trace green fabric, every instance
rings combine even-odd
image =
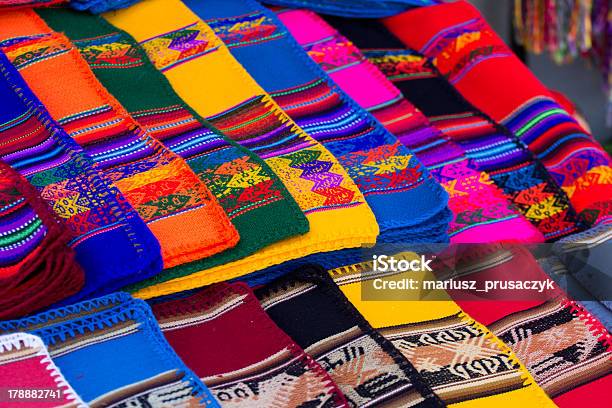
[[[248,150],[227,138],[184,103],[174,91],[168,81],[153,65],[137,42],[127,33],[118,29],[97,16],[60,8],[35,10],[54,31],[62,32],[73,41],[102,84],[151,135],[162,141],[166,146],[185,159],[190,166],[216,196],[240,234],[240,241],[236,247],[208,258],[166,270],[161,274],[126,289],[132,291],[233,261],[245,257],[270,244],[309,231],[308,221],[280,180],[263,160]],[[185,144],[194,141],[202,142],[193,147],[195,143]]]

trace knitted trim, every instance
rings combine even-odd
[[[89,407],[81,399],[64,377],[49,355],[45,345],[40,337],[26,333],[15,333],[7,335],[0,336],[0,354],[4,352],[14,350],[19,350],[24,347],[38,350],[34,356],[43,357],[40,362],[47,371],[49,371],[49,375],[56,384],[57,388],[61,390],[63,395],[69,400],[76,404],[78,408],[84,408]]]

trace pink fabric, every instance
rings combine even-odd
[[[358,104],[366,109],[382,104],[399,96],[398,93],[394,93],[391,89],[380,86],[380,80],[372,73],[372,69],[376,69],[368,61],[363,61],[335,72],[330,73],[331,78],[344,90],[350,90],[350,95]]]
[[[336,84],[362,107],[372,111],[374,116],[405,145],[414,149],[422,147],[417,155],[422,162],[431,169],[433,175],[447,190],[450,196],[449,207],[455,216],[450,229],[451,243],[518,242],[536,243],[545,241],[543,235],[519,213],[500,189],[495,186],[486,173],[472,167],[462,148],[432,126],[424,115],[402,97],[401,93],[350,41],[343,37],[316,14],[306,10],[283,11],[277,13],[280,19],[313,60],[329,74]],[[388,109],[375,109],[385,105]]]

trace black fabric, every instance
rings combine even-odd
[[[413,399],[421,400],[415,407],[439,407],[445,405],[432,391],[408,360],[386,339],[375,331],[344,295],[324,269],[318,266],[305,266],[254,291],[272,320],[323,367],[343,392],[352,406],[374,405],[381,406],[387,404],[400,406]],[[347,377],[346,370],[363,370]],[[352,365],[357,358],[360,364]]]

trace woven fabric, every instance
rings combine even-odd
[[[51,359],[43,342],[39,337],[24,332],[0,336],[0,386],[3,391],[3,398],[0,402],[0,407],[5,408],[15,407],[26,408],[49,408],[61,406],[68,408],[85,408],[86,406],[62,375]],[[13,397],[9,394],[10,390],[25,392],[27,390],[48,390],[48,398],[32,398],[32,395],[24,395]]]
[[[236,61],[214,32],[177,0],[151,0],[105,16],[108,21],[130,33],[143,47],[157,68],[164,73],[180,97],[202,116],[207,118],[224,133],[263,158],[280,178],[307,217],[311,230],[304,235],[283,241],[265,248],[254,255],[201,273],[197,273],[137,292],[138,297],[152,297],[201,286],[219,279],[228,279],[314,253],[341,249],[375,242],[378,229],[375,218],[358,189],[340,165],[326,149],[296,126]]]
[[[511,348],[532,374],[539,385],[553,398],[567,394],[580,395],[587,404],[599,405],[603,399],[600,383],[609,384],[612,380],[612,358],[611,337],[603,325],[555,285],[552,290],[548,290],[541,296],[536,296],[528,291],[517,291],[492,293],[495,307],[487,307],[481,297],[449,290],[450,294],[464,311],[486,326]],[[480,281],[487,280],[500,281],[509,279],[523,281],[544,281],[549,278],[529,251],[524,247],[509,245],[501,245],[479,252],[473,250],[468,256],[458,258],[453,268],[458,271],[469,269],[465,279]]]
[[[391,343],[374,330],[352,306],[325,272],[319,266],[308,266],[295,271],[257,290],[256,294],[271,319],[325,369],[347,398],[350,406],[374,405],[379,406],[431,407],[444,406],[440,400],[425,383],[412,366]]]
[[[549,240],[557,239],[583,228],[566,195],[548,173],[546,169],[522,141],[514,136],[508,129],[494,122],[467,102],[425,57],[407,48],[379,22],[326,17],[329,22],[363,51],[365,55],[401,92],[403,96],[425,115],[433,126],[461,147],[470,161],[490,175],[490,179],[501,189],[519,211]],[[374,110],[380,115],[388,115],[402,107],[396,104]]]
[[[119,101],[143,128],[177,154],[181,156],[214,194],[240,235],[240,241],[236,246],[217,255],[170,269],[129,289],[137,289],[243,258],[273,243],[308,231],[308,222],[298,206],[272,169],[262,160],[250,151],[227,138],[198,115],[178,97],[166,79],[152,64],[144,52],[130,35],[117,29],[100,17],[75,12],[65,9],[49,9],[38,12],[52,28],[69,36],[100,81]]]
[[[151,233],[118,191],[110,182],[93,168],[92,161],[74,141],[51,119],[47,111],[26,86],[19,74],[4,54],[0,53],[0,133],[5,143],[0,150],[1,158],[30,182],[71,232],[72,237],[69,244],[75,251],[77,260],[85,272],[85,285],[81,291],[66,301],[71,301],[98,293],[108,293],[122,286],[150,277],[161,270],[161,259],[159,246]],[[108,256],[107,248],[113,247],[113,256]]]
[[[434,227],[446,219],[442,217],[448,198],[444,190],[429,174],[417,157],[342,91],[334,81],[309,58],[274,14],[257,3],[249,0],[208,0],[203,2],[187,0],[185,4],[192,8],[214,31],[227,46],[233,55],[301,128],[327,148],[345,168],[364,195],[374,214],[380,229],[379,242],[415,242],[423,239],[420,233],[423,225]],[[429,242],[444,242],[448,240],[446,234],[436,237],[428,237]]]
[[[377,279],[402,279],[403,273],[390,274],[373,271],[371,261],[331,270],[330,275],[345,295],[370,324],[395,346],[414,366],[424,380],[445,403],[460,407],[521,406],[555,407],[553,403],[536,383],[525,367],[509,347],[482,325],[469,316],[446,295],[434,298],[447,300],[406,300],[364,301],[361,294],[364,287],[369,286]],[[416,254],[405,254],[407,260]],[[434,277],[422,277],[428,280]],[[400,254],[395,257],[401,259]]]
[[[59,301],[77,292],[84,285],[84,273],[74,258],[74,251],[68,245],[71,235],[67,228],[45,203],[34,187],[5,163],[0,162],[0,238],[0,315],[0,319],[20,317]]]
[[[220,283],[185,297],[173,300],[153,301],[152,309],[167,340],[184,362],[200,377],[223,407],[281,406],[347,406],[343,395],[333,382],[325,370],[309,356],[269,319],[251,290],[246,285]]]
[[[47,346],[50,356],[77,393],[89,406],[153,406],[176,407],[194,406],[215,407],[219,406],[198,377],[187,368],[166,342],[156,322],[149,306],[143,301],[134,299],[122,292],[68,306],[18,320],[0,322],[0,333],[23,331],[39,336]]]
[[[443,75],[475,106],[491,116],[496,121],[506,126],[532,150],[566,192],[577,211],[591,224],[606,222],[612,215],[612,182],[609,156],[595,140],[572,118],[559,106],[550,93],[511,51],[484,20],[476,9],[464,0],[453,3],[427,7],[409,12],[384,20],[385,25],[408,46],[419,51],[430,59]]]
[[[238,235],[215,198],[184,161],[149,135],[99,83],[72,43],[65,36],[53,32],[31,9],[27,11],[6,13],[2,15],[0,36],[5,40],[3,49],[35,93],[48,108],[51,115],[93,158],[138,212],[160,243],[165,268],[204,258],[232,247],[238,242]]]
[[[545,238],[518,211],[508,200],[502,191],[493,184],[488,173],[479,169],[472,160],[468,160],[463,149],[437,129],[431,126],[426,118],[369,62],[353,44],[313,12],[305,10],[284,10],[278,13],[280,19],[312,59],[320,65],[340,87],[362,107],[370,112],[391,132],[397,136],[399,141],[412,149],[434,177],[446,190],[449,195],[449,207],[455,216],[449,227],[450,242],[497,242],[501,241],[542,242]]]

